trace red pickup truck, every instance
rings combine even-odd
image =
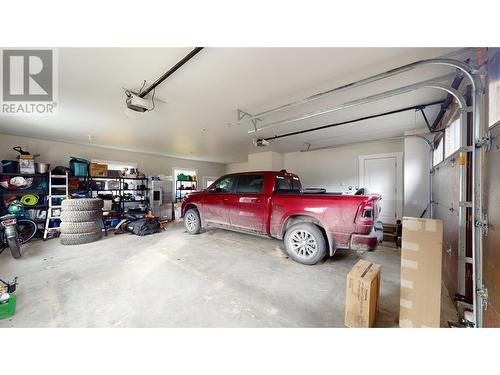
[[[182,213],[186,230],[191,234],[198,234],[203,227],[212,226],[254,234],[283,239],[287,252],[292,259],[303,264],[316,264],[328,254],[332,256],[338,248],[348,248],[356,250],[374,250],[378,243],[377,236],[371,232],[379,212],[378,196],[354,195],[344,195],[324,193],[307,193],[303,190],[298,176],[283,170],[279,172],[265,171],[230,174],[221,177],[205,190],[189,194],[182,202]]]

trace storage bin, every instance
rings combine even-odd
[[[105,185],[107,190],[118,190],[120,187],[120,181],[116,180],[108,180]]]
[[[34,159],[32,155],[21,155],[19,161],[19,170],[20,174],[34,174],[35,172],[35,163]]]
[[[18,168],[19,162],[15,160],[2,160],[2,169],[3,173],[18,173]]]
[[[16,296],[15,292],[12,293],[0,292],[0,320],[3,319],[8,318],[14,315],[15,314],[16,306]]]
[[[70,167],[72,175],[78,177],[84,177],[88,176],[88,167],[90,163],[90,162],[84,159],[76,158],[72,157],[70,160]]]
[[[99,177],[107,177],[108,173],[108,167],[106,164],[90,163],[89,168],[89,170],[90,176]]]

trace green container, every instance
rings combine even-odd
[[[8,318],[14,315],[16,307],[16,296],[15,292],[13,293],[4,293],[0,295],[0,320],[3,319]],[[6,294],[9,298],[4,298],[5,296]]]

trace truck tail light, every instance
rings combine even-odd
[[[355,222],[357,223],[355,224],[368,225],[372,225],[374,224],[375,216],[374,204],[371,200],[370,202],[361,203],[358,209]]]

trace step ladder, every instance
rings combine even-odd
[[[60,226],[51,226],[53,220],[60,220],[61,204],[54,204],[53,198],[63,198],[65,199],[69,197],[69,180],[68,173],[64,174],[52,174],[52,172],[49,172],[49,178],[48,193],[47,197],[48,201],[48,207],[45,228],[43,238],[43,240],[49,239],[49,235],[60,231]],[[57,183],[53,183],[53,179],[57,181]],[[59,211],[55,213],[54,210],[59,210]]]

